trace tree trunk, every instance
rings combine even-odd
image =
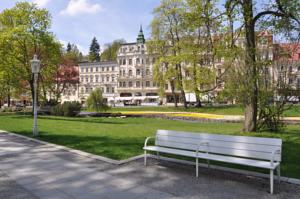
[[[187,103],[185,93],[183,86],[183,81],[181,69],[181,65],[180,64],[176,64],[177,76],[177,77],[179,84],[181,95],[184,105],[185,108],[187,108]]]
[[[196,98],[196,106],[197,108],[202,107],[201,101],[200,98],[200,92],[198,88],[197,79],[197,70],[196,68],[197,66],[195,62],[193,64],[193,77],[194,91]]]
[[[8,89],[7,99],[8,107],[12,106],[11,105],[11,100],[10,89]]]
[[[193,91],[195,92],[196,100],[196,107],[198,108],[202,107],[202,104],[200,98],[200,92],[198,88],[197,88]]]
[[[177,101],[177,97],[175,91],[175,83],[173,79],[172,81],[170,81],[171,90],[174,101],[174,106],[177,107],[178,107]]]
[[[253,4],[252,0],[244,0],[243,7],[244,21],[245,25],[246,43],[245,62],[246,76],[247,80],[246,80],[248,96],[246,96],[245,103],[245,112],[244,131],[247,132],[257,131],[257,116],[258,100],[257,71],[256,65],[255,46],[255,35],[253,15]]]

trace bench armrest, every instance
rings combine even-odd
[[[272,167],[274,163],[274,161],[275,155],[280,154],[281,154],[281,150],[277,149],[278,150],[274,150],[272,153],[271,162]]]
[[[148,140],[153,138],[154,139],[156,138],[154,137],[147,137],[145,140],[144,147],[147,147]]]

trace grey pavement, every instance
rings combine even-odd
[[[269,186],[269,180],[265,179],[242,175],[204,168],[200,168],[200,173],[199,178],[195,178],[194,173],[194,168],[191,166],[150,159],[147,167],[143,167],[143,160],[138,160],[118,166],[62,150],[56,149],[49,145],[38,143],[6,133],[0,133],[0,199],[21,198],[35,198],[72,199],[76,198],[85,199],[110,199],[114,198],[127,199],[133,199],[137,198],[148,199],[186,198],[191,199],[236,199],[261,198],[265,199],[269,198],[296,199],[300,199],[300,186],[286,183],[275,183],[275,191],[274,195],[268,194]]]

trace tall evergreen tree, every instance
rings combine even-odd
[[[95,36],[92,40],[92,42],[90,46],[89,57],[89,61],[100,61],[100,46]]]
[[[69,53],[72,49],[72,47],[70,43],[68,43],[67,46],[67,50],[65,50]]]

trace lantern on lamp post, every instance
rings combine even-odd
[[[38,136],[37,118],[37,89],[38,75],[40,71],[40,60],[37,59],[37,55],[35,54],[33,58],[34,59],[30,61],[31,63],[31,67],[34,80],[34,100],[33,98],[34,115],[33,132],[33,136]]]

